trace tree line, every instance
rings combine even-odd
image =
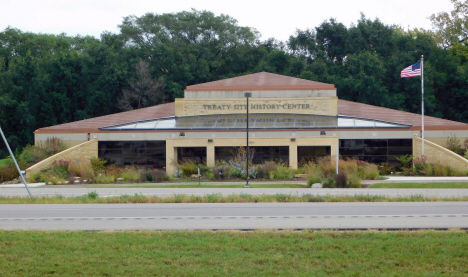
[[[194,10],[171,14],[148,13],[140,17],[129,16],[124,19],[117,34],[105,32],[100,37],[39,34],[8,28],[0,33],[0,124],[12,148],[19,149],[34,142],[34,129],[170,102],[181,97],[186,86],[264,71],[333,84],[337,87],[338,98],[406,111],[420,113],[421,93],[419,78],[400,79],[400,70],[415,63],[424,55],[426,114],[433,116],[468,123],[468,62],[468,49],[465,38],[466,28],[459,22],[466,18],[468,0],[452,0],[455,11],[433,15],[434,30],[407,30],[361,16],[356,23],[348,27],[334,19],[327,20],[315,28],[299,30],[284,42],[270,38],[262,41],[259,34],[254,28],[239,26],[234,18],[227,15],[217,16],[210,12]],[[6,149],[1,142],[0,158],[6,156]]]

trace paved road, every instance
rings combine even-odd
[[[0,214],[0,229],[85,230],[156,230],[179,229],[256,229],[260,228],[299,229],[354,229],[381,228],[385,229],[416,228],[468,228],[468,203],[462,202],[448,202],[386,203],[243,203],[191,204],[61,204],[39,205],[34,204],[26,205],[1,205]]]
[[[468,196],[468,189],[316,189],[302,188],[298,189],[290,188],[273,188],[269,189],[245,188],[205,188],[201,189],[197,188],[97,188],[75,187],[61,188],[53,186],[47,186],[45,187],[36,187],[30,189],[34,197],[49,196],[60,195],[66,197],[86,195],[90,192],[96,191],[102,197],[139,194],[146,195],[152,195],[160,197],[171,196],[178,194],[193,195],[203,195],[214,194],[229,195],[234,194],[269,195],[280,194],[301,195],[305,194],[322,195],[383,195],[393,197],[401,196],[420,195],[430,197],[455,197]],[[0,196],[16,196],[29,197],[25,188],[5,188],[0,188]]]

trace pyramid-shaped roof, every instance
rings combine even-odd
[[[196,85],[188,86],[185,91],[247,91],[290,90],[335,90],[335,85],[313,81],[265,72],[261,72],[243,76],[220,80]]]

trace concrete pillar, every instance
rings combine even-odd
[[[206,148],[207,157],[207,166],[214,167],[215,165],[215,146],[211,143],[212,144],[208,144]]]
[[[338,152],[338,148],[337,148],[339,140],[339,138],[337,137],[331,137],[330,140],[331,144],[330,146],[331,156],[336,156]]]
[[[171,176],[175,174],[176,173],[175,164],[176,166],[178,160],[177,157],[177,149],[174,145],[174,141],[172,140],[166,140],[166,171],[167,175]]]
[[[291,141],[291,143],[289,147],[289,164],[291,168],[296,169],[298,168],[298,158],[297,145],[295,141]]]

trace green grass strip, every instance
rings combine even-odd
[[[367,188],[415,188],[420,189],[418,188],[435,189],[467,189],[468,187],[468,182],[444,182],[442,183],[379,183],[371,185]]]
[[[425,202],[448,201],[468,201],[468,196],[462,197],[427,197],[420,195],[393,197],[377,195],[358,195],[350,196],[314,195],[310,194],[298,195],[281,194],[269,195],[232,194],[225,196],[218,194],[208,194],[204,196],[177,194],[165,197],[149,196],[138,194],[107,197],[101,197],[95,192],[91,192],[86,195],[75,197],[66,197],[59,195],[48,197],[36,197],[32,200],[28,197],[0,197],[0,204],[83,204],[106,203],[231,203],[284,202]]]
[[[443,231],[301,231],[280,231],[269,230],[249,232],[229,231],[151,231],[129,232],[82,232],[0,231],[0,267],[2,276],[215,276],[409,276],[466,276],[468,272],[466,261],[468,254],[468,235],[466,231],[459,230]]]
[[[189,184],[185,185],[181,184],[159,185],[150,184],[148,185],[134,185],[136,186],[128,185],[129,186],[123,185],[119,185],[118,188],[244,188],[245,184],[234,184],[230,185],[216,184],[203,184],[199,185],[195,184]],[[250,188],[308,188],[307,186],[298,184],[250,184]],[[111,184],[107,186],[99,185],[89,185],[86,187],[93,188],[108,188],[113,186]]]

